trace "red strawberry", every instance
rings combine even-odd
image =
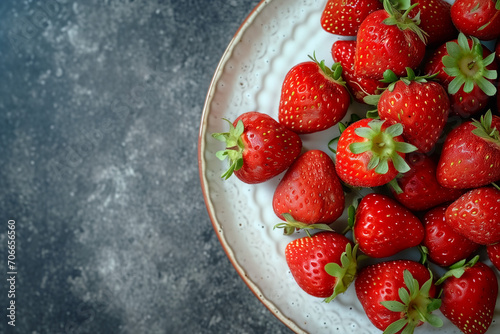
[[[345,36],[355,36],[361,23],[366,17],[370,13],[376,10],[384,8],[379,0],[328,0],[321,17],[321,25],[325,31],[333,34]]]
[[[278,116],[279,122],[289,129],[300,134],[318,132],[329,128],[336,124],[346,115],[350,102],[350,95],[341,77],[342,67],[338,63],[329,68],[322,62],[314,61],[301,63],[293,67],[287,74],[282,85]]]
[[[357,271],[356,247],[352,248],[352,243],[344,235],[333,232],[324,231],[314,234],[312,237],[308,236],[297,239],[287,244],[285,251],[285,258],[291,273],[299,287],[309,294],[316,297],[325,298],[326,303],[332,300],[338,295],[346,291],[349,286],[354,279]]]
[[[389,68],[399,76],[404,75],[407,67],[414,69],[418,67],[424,56],[425,52],[425,39],[423,31],[418,26],[419,23],[408,17],[408,13],[415,5],[411,7],[403,14],[393,8],[388,0],[384,0],[384,9],[375,11],[367,16],[360,26],[357,36],[357,43],[354,68],[356,75],[370,77],[376,79],[382,79],[384,72]]]
[[[386,184],[395,178],[399,172],[405,173],[410,168],[404,160],[405,154],[417,149],[413,146],[404,142],[402,136],[403,129],[401,124],[395,124],[390,126],[384,121],[365,118],[357,121],[349,125],[342,133],[337,143],[336,168],[337,174],[342,181],[351,186],[356,187],[374,187]]]
[[[498,39],[495,45],[495,57],[497,60],[497,62],[500,62],[500,39]]]
[[[481,262],[477,262],[478,255],[472,260],[464,265],[463,261],[451,267],[451,270],[442,277],[436,284],[440,284],[444,281],[442,288],[441,299],[442,303],[440,309],[443,315],[447,318],[464,333],[479,334],[486,333],[493,319],[498,291],[498,285],[496,275],[490,267]]]
[[[476,37],[482,40],[493,40],[500,37],[500,4],[498,0],[455,0],[451,8],[451,16],[454,24],[459,30],[465,34]]]
[[[412,0],[411,4],[418,3],[418,5],[409,13],[409,17],[415,18],[418,13],[420,13],[420,22],[419,27],[427,33],[427,46],[434,46],[439,45],[454,38],[459,34],[452,21],[450,11],[451,5],[447,2],[443,0]]]
[[[500,271],[500,243],[495,243],[497,244],[486,246],[487,254],[488,257],[496,269]]]
[[[343,69],[342,75],[346,82],[347,87],[357,102],[362,103],[366,103],[362,100],[367,96],[372,95],[378,95],[382,93],[382,89],[386,87],[387,84],[375,79],[357,76],[354,71],[354,59],[356,47],[356,40],[337,40],[332,46],[332,56],[334,61],[340,63]]]
[[[359,244],[359,249],[368,256],[375,258],[380,258],[392,256],[405,249],[419,245],[424,237],[424,229],[422,224],[416,216],[400,204],[389,197],[381,194],[372,193],[362,198],[356,211],[353,232],[355,241]]]
[[[445,187],[466,189],[480,187],[496,181],[500,179],[500,117],[493,115],[489,111],[478,121],[468,121],[454,128],[447,136],[443,147],[438,165],[436,174],[438,182]]]
[[[435,208],[424,214],[423,221],[425,232],[425,236],[422,245],[426,247],[428,255],[431,261],[443,267],[448,266],[468,257],[481,246],[453,230],[446,222],[446,218],[445,214],[447,206],[443,205]]]
[[[288,234],[293,232],[294,228],[307,228],[307,226],[293,225],[299,222],[305,225],[330,224],[339,218],[343,213],[345,202],[343,189],[339,179],[336,173],[334,164],[331,158],[325,153],[320,150],[310,150],[301,155],[292,165],[287,171],[275,190],[272,203],[274,211],[279,218],[284,219],[288,216],[282,214],[289,214],[294,220],[288,219],[293,226],[285,224],[278,227],[292,227],[284,232]]]
[[[468,39],[464,34],[460,33],[458,39],[447,42],[436,49],[425,63],[424,70],[426,74],[437,74],[436,78],[445,88],[450,96],[451,106],[453,113],[462,117],[468,117],[480,112],[486,108],[491,96],[495,95],[497,90],[494,84],[497,77],[497,65],[494,58],[494,54],[486,48],[482,46],[479,40],[475,38]]]
[[[449,188],[444,187],[437,181],[436,174],[436,164],[431,157],[420,153],[413,152],[406,156],[406,160],[411,169],[400,177],[396,178],[397,184],[396,190],[392,186],[390,189],[395,198],[406,207],[413,211],[421,211],[430,209],[446,202],[455,200],[463,194],[466,190]]]
[[[491,245],[500,242],[500,190],[493,187],[484,187],[471,190],[466,193],[449,205],[446,211],[446,223],[452,227],[456,231],[471,240],[479,244],[486,245]]]
[[[366,267],[360,271],[355,282],[356,294],[369,320],[380,330],[385,330],[384,333],[400,333],[401,329],[405,328],[404,333],[412,333],[415,328],[427,322],[436,327],[442,327],[442,320],[431,312],[439,308],[440,304],[439,299],[434,299],[436,292],[436,288],[432,281],[431,273],[423,264],[408,260],[394,260],[379,263]]]
[[[404,129],[403,136],[405,141],[417,147],[419,151],[425,153],[431,151],[442,133],[447,121],[450,108],[450,102],[446,91],[439,83],[432,81],[428,81],[428,76],[420,77],[416,77],[412,69],[408,68],[408,76],[400,79],[390,85],[380,96],[378,103],[378,114],[381,119],[387,120],[390,124],[401,123]]]
[[[289,130],[268,115],[257,112],[248,112],[239,116],[232,125],[228,120],[231,129],[226,133],[215,133],[211,135],[216,139],[225,142],[227,147],[225,150],[219,151],[216,154],[220,160],[229,159],[230,165],[229,169],[221,176],[226,179],[234,173],[241,181],[251,184],[263,182],[268,180],[276,176],[286,170],[301,153],[302,142],[299,136],[295,133]]]

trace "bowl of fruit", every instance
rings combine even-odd
[[[224,53],[209,88],[201,120],[199,140],[199,172],[204,199],[215,233],[238,274],[262,303],[289,328],[298,333],[496,333],[499,329],[500,304],[498,300],[500,257],[500,99],[497,91],[500,54],[500,2],[492,0],[422,0],[333,0],[274,0],[261,2],[244,21]]]

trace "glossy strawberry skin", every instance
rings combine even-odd
[[[402,76],[406,74],[406,66],[416,70],[423,58],[425,53],[425,44],[415,33],[407,29],[402,31],[397,26],[381,23],[390,16],[385,10],[379,10],[372,13],[362,22],[357,35],[357,43],[354,68],[356,75],[378,79],[382,79],[385,70],[390,69],[398,76]]]
[[[412,211],[424,211],[444,203],[455,200],[463,194],[466,190],[449,188],[444,187],[437,181],[436,174],[436,164],[432,158],[424,154],[413,152],[406,155],[406,160],[411,169],[400,177],[397,178],[397,182],[402,191],[401,193],[397,193],[392,187],[391,191],[396,200]]]
[[[383,83],[379,80],[358,76],[355,74],[354,67],[354,59],[356,47],[356,40],[337,40],[332,46],[332,56],[334,61],[340,63],[343,69],[342,75],[350,92],[357,102],[365,104],[363,98],[369,95],[378,95],[382,93],[383,88],[387,87],[387,84]]]
[[[242,138],[245,147],[243,153],[243,165],[241,169],[235,171],[234,174],[242,181],[249,184],[252,184],[264,182],[276,176],[286,170],[295,160],[301,152],[302,146],[302,142],[299,136],[295,133],[287,129],[267,114],[256,112],[249,112],[241,115],[234,121],[233,125],[236,126],[239,120],[242,120],[244,125],[244,132]]]
[[[471,240],[479,244],[486,245],[491,245],[500,242],[500,190],[491,186],[471,189],[447,207],[446,214],[446,223],[451,226],[454,230]]]
[[[367,152],[359,154],[353,154],[349,147],[351,143],[368,141],[364,138],[359,136],[355,133],[356,128],[367,127],[371,120],[366,118],[358,121],[347,127],[342,133],[337,144],[336,167],[337,174],[342,181],[354,187],[373,187],[383,185],[394,179],[398,175],[398,171],[394,167],[391,161],[389,164],[389,171],[384,174],[377,174],[374,169],[368,169],[367,167],[372,155],[371,152]],[[403,142],[403,136],[397,136],[393,140]],[[386,129],[389,125],[384,122],[382,129]],[[401,157],[405,157],[404,153],[398,153]]]
[[[346,249],[347,244],[351,243],[349,239],[342,235],[334,232],[323,231],[315,234],[311,237],[307,236],[302,238],[297,239],[287,244],[285,251],[285,258],[291,273],[298,285],[307,293],[315,297],[326,298],[331,296],[337,279],[326,272],[324,268],[327,263],[335,263],[340,264],[340,259],[342,254]]]
[[[423,82],[412,81],[408,84],[402,81],[395,82],[394,88],[385,90],[381,95],[378,104],[378,113],[381,119],[387,120],[390,124],[401,123],[404,127],[404,131],[403,136],[407,142],[416,146],[420,152],[426,153],[432,150],[442,133],[448,119],[448,115],[450,110],[450,103],[447,92],[439,83],[431,81]]]
[[[359,246],[360,250],[367,255],[374,258],[380,258],[392,256],[405,249],[419,245],[424,237],[424,229],[422,223],[413,213],[391,198],[382,194],[372,193],[364,197],[361,201],[356,211],[355,222],[353,229],[354,237]]]
[[[496,269],[500,271],[500,243],[496,243],[498,244],[490,245],[486,246],[487,254],[488,257]]]
[[[459,278],[452,276],[446,279],[443,284],[441,297],[442,303],[440,309],[444,316],[450,320],[455,325],[464,333],[477,334],[485,333],[489,327],[492,321],[498,293],[498,285],[496,276],[492,269],[483,263],[477,262],[474,266],[465,269],[463,275]]]
[[[468,239],[464,236],[458,233],[450,226],[446,222],[445,212],[448,206],[444,205],[432,209],[425,213],[422,220],[424,225],[425,234],[422,245],[426,247],[428,251],[428,255],[431,261],[441,266],[446,267],[451,265],[463,259],[470,257],[475,251],[479,249],[480,245]]]
[[[467,121],[454,128],[446,137],[439,161],[436,174],[438,182],[445,187],[466,189],[480,187],[496,181],[500,179],[500,149],[497,144],[487,141],[471,133],[476,127],[471,121]],[[500,117],[494,115],[492,119],[492,128],[500,129]]]
[[[348,36],[356,36],[356,34],[362,21],[373,11],[384,8],[379,0],[328,0],[321,17],[321,25],[324,30],[335,35]]]
[[[410,4],[418,3],[418,6],[411,10],[409,16],[414,17],[420,12],[420,22],[419,27],[423,29],[428,34],[427,39],[427,46],[431,47],[439,45],[458,36],[458,32],[452,21],[450,12],[451,6],[449,3],[443,0],[412,0]]]
[[[336,173],[334,164],[331,158],[325,153],[319,150],[309,150],[300,156],[287,171],[275,190],[273,198],[273,209],[277,216],[284,220],[282,213],[289,213],[296,220],[305,224],[312,224],[321,223],[330,224],[339,218],[342,214],[344,209],[345,203],[344,193],[338,177]]]
[[[324,74],[318,64],[312,60],[295,65],[287,74],[282,85],[278,116],[279,122],[289,129],[299,134],[312,133],[325,130],[335,125],[346,115],[350,102],[350,98],[349,93],[346,87],[331,79]]]
[[[449,94],[451,109],[451,114],[460,116],[466,118],[481,112],[486,108],[491,98],[476,85],[474,87],[470,93],[465,93],[462,86],[456,94]],[[424,72],[428,75],[437,74],[435,78],[442,84],[446,91],[448,91],[448,87],[453,78],[445,72],[442,60],[444,56],[448,55],[446,47],[446,42],[435,49],[424,62]],[[493,63],[485,67],[490,70],[497,70],[498,66],[496,62]],[[485,58],[492,52],[485,47],[483,47],[483,58]],[[495,83],[495,79],[486,79],[493,83]],[[457,39],[449,41],[452,42],[457,43]],[[469,45],[472,46],[472,41],[469,39]]]
[[[398,292],[399,289],[406,286],[403,280],[403,273],[405,269],[409,270],[415,279],[422,285],[430,278],[430,272],[425,266],[417,262],[406,260],[394,260],[379,263],[363,268],[359,273],[355,283],[355,288],[357,297],[370,321],[380,330],[384,330],[387,326],[401,318],[401,313],[390,311],[379,302],[384,301],[401,301]],[[431,297],[436,296],[436,286],[432,284],[430,292]]]
[[[500,11],[495,8],[496,0],[456,0],[451,7],[451,15],[454,25],[465,34],[476,37],[482,40],[493,40],[500,37]]]

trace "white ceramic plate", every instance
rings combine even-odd
[[[291,236],[284,236],[281,230],[273,230],[273,226],[280,221],[274,214],[271,203],[274,190],[282,175],[262,184],[254,185],[244,184],[234,176],[224,181],[220,176],[227,167],[227,162],[221,162],[215,156],[216,151],[223,149],[223,144],[212,138],[211,133],[228,131],[227,123],[222,118],[233,120],[244,112],[253,110],[269,114],[277,120],[280,89],[285,75],[292,66],[303,61],[315,52],[318,59],[324,59],[328,65],[332,65],[331,48],[333,42],[339,38],[323,31],[319,24],[326,0],[273,0],[261,2],[243,23],[221,59],[209,90],[201,121],[199,143],[199,162],[201,182],[208,211],[216,233],[232,264],[248,286],[269,310],[287,326],[297,333],[346,333],[364,334],[381,333],[369,321],[355,295],[354,285],[328,305],[322,299],[309,296],[297,286],[286,265],[284,251],[286,244],[294,238],[302,237],[304,232]],[[339,133],[335,127],[319,133],[302,136],[304,149],[318,148],[328,152],[327,142]],[[442,329],[435,329],[426,323],[415,331],[422,333],[460,333],[457,329],[443,317],[445,324]],[[363,106],[354,103],[349,110],[363,115],[366,110]],[[498,323],[493,322],[488,333],[499,331]],[[340,225],[345,224],[345,216],[338,221]],[[497,303],[496,318],[500,313],[500,309]]]

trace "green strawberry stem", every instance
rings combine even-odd
[[[383,131],[382,128],[383,120],[374,120],[367,124],[370,127],[363,127],[355,129],[355,133],[361,137],[367,139],[367,141],[352,143],[349,147],[352,153],[359,154],[371,151],[372,155],[367,167],[369,170],[374,169],[376,173],[383,174],[387,173],[389,169],[389,161],[391,161],[398,172],[404,173],[410,170],[409,166],[403,158],[397,153],[408,153],[418,150],[415,146],[405,142],[396,141],[394,138],[403,134],[403,126],[399,123],[393,124]]]
[[[472,47],[470,47],[467,37],[462,33],[460,33],[457,40],[458,43],[450,42],[446,43],[446,49],[448,54],[442,58],[445,73],[454,78],[448,85],[448,92],[453,95],[458,92],[461,87],[465,93],[470,93],[476,85],[487,95],[491,96],[495,95],[497,90],[494,84],[486,79],[493,80],[497,78],[497,71],[487,69],[488,66],[495,61],[495,54],[493,53],[483,59],[483,48],[479,40],[475,37],[471,37],[472,43]]]
[[[408,17],[409,13],[419,4],[416,3],[406,8],[404,13],[397,9],[392,5],[390,0],[383,0],[383,4],[384,8],[389,15],[389,17],[383,21],[384,24],[389,25],[395,25],[402,31],[407,30],[407,29],[415,33],[422,42],[426,44],[426,37],[428,34],[424,30],[419,27],[420,21],[420,12],[413,18]]]
[[[325,60],[318,61],[314,52],[312,57],[309,54],[309,58],[317,64],[320,68],[323,73],[328,79],[332,80],[338,84],[345,86],[346,84],[344,80],[343,81],[342,73],[343,69],[340,63],[338,62],[333,64],[331,68],[327,66],[326,65],[324,61]]]
[[[294,233],[298,229],[303,229],[310,238],[311,236],[308,230],[313,229],[324,230],[329,231],[333,231],[331,227],[326,224],[306,224],[302,222],[298,221],[293,218],[291,214],[287,213],[283,213],[282,215],[285,219],[286,222],[276,224],[273,229],[279,228],[283,228],[285,235],[290,235]]]
[[[212,137],[218,140],[226,143],[226,149],[216,152],[216,156],[222,161],[228,158],[229,160],[229,168],[221,176],[222,178],[227,180],[233,173],[235,171],[240,169],[243,165],[243,155],[244,145],[241,137],[244,131],[243,121],[239,120],[235,128],[229,120],[223,119],[229,123],[229,131],[224,133],[216,133],[212,134]]]
[[[398,292],[401,302],[397,301],[385,301],[381,302],[386,308],[394,312],[403,313],[405,316],[388,326],[382,334],[393,334],[397,333],[404,328],[403,333],[413,333],[414,329],[422,322],[427,322],[435,327],[442,327],[443,323],[439,317],[430,313],[440,308],[441,303],[440,299],[431,298],[429,293],[432,286],[433,277],[431,272],[431,278],[420,287],[418,281],[414,279],[409,270],[405,270],[403,274],[406,288],[400,288]]]
[[[341,265],[334,263],[330,263],[326,264],[324,268],[327,273],[332,276],[337,278],[332,295],[324,300],[327,303],[331,302],[334,299],[340,294],[346,291],[347,289],[355,279],[357,272],[357,267],[358,259],[356,255],[359,246],[357,243],[353,248],[349,242],[346,246],[346,250],[342,253],[341,258]]]
[[[483,115],[482,115],[479,121],[473,119],[473,125],[477,128],[473,130],[472,129],[472,133],[481,138],[487,141],[495,144],[500,146],[500,132],[496,127],[492,129],[492,123],[493,117],[490,109]]]
[[[479,259],[479,255],[477,255],[468,262],[464,259],[456,263],[449,267],[449,269],[441,278],[437,280],[435,284],[438,285],[442,284],[444,281],[450,277],[455,276],[453,277],[459,278],[462,276],[466,269],[472,267],[477,263]]]

